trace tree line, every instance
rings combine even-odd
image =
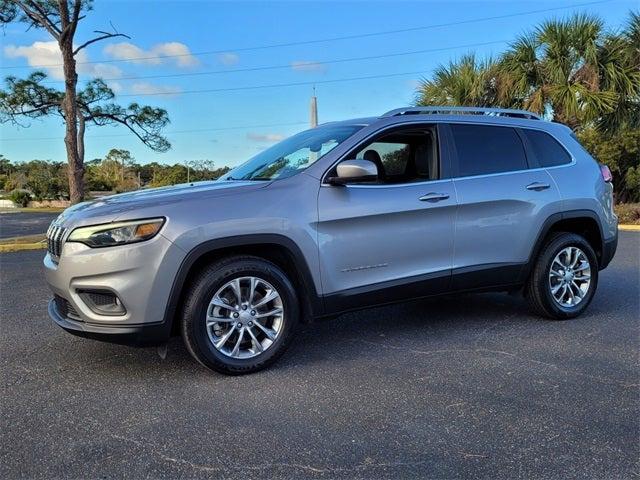
[[[607,164],[614,175],[614,185],[617,200],[621,202],[640,202],[640,13],[631,11],[623,28],[614,31],[607,29],[600,17],[580,13],[565,19],[548,20],[518,38],[497,58],[481,59],[472,52],[436,69],[431,77],[423,79],[416,92],[416,103],[420,105],[477,106],[525,109],[543,115],[546,119],[563,123],[572,128],[587,150],[601,162]]]
[[[111,149],[104,158],[98,158],[86,162],[83,175],[83,182],[88,192],[124,192],[141,188],[158,187],[182,183],[216,179],[230,170],[228,166],[217,168],[212,160],[200,160],[190,161],[182,164],[138,163],[128,150]],[[70,195],[68,171],[69,165],[65,162],[58,162],[47,160],[34,160],[16,163],[0,154],[0,188],[9,193],[9,197],[18,203],[24,204],[30,200],[68,199]]]

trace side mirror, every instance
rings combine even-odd
[[[372,161],[358,159],[344,161],[338,164],[336,168],[337,176],[328,178],[328,182],[333,185],[344,185],[350,183],[369,182],[377,180],[378,176],[377,166]]]

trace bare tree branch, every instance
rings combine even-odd
[[[95,33],[102,33],[103,35],[90,40],[82,44],[73,51],[73,54],[76,55],[79,51],[93,43],[109,38],[118,37],[124,37],[130,39],[131,37],[125,34],[119,33],[111,33],[99,31],[95,31]]]
[[[35,23],[40,24],[44,28],[57,40],[60,38],[61,31],[54,22],[50,20],[46,13],[40,7],[36,2],[30,1],[27,3],[21,3],[19,6],[28,18],[32,20]],[[31,9],[35,7],[35,11]]]

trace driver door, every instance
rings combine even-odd
[[[318,236],[322,283],[328,311],[340,311],[368,304],[380,304],[405,298],[418,297],[445,291],[449,286],[453,257],[454,221],[456,206],[455,190],[451,178],[441,178],[440,151],[436,127],[412,124],[383,134],[352,151],[343,160],[355,158],[376,159],[375,163],[382,163],[384,179],[379,178],[378,182],[340,186],[322,184],[319,194],[319,215]]]

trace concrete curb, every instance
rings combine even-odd
[[[618,228],[619,230],[624,231],[636,231],[640,232],[640,225],[629,225],[623,224],[625,225],[619,225]]]
[[[14,244],[0,244],[0,253],[8,253],[22,251],[27,250],[31,250],[46,249],[47,244],[42,242],[36,243]]]

